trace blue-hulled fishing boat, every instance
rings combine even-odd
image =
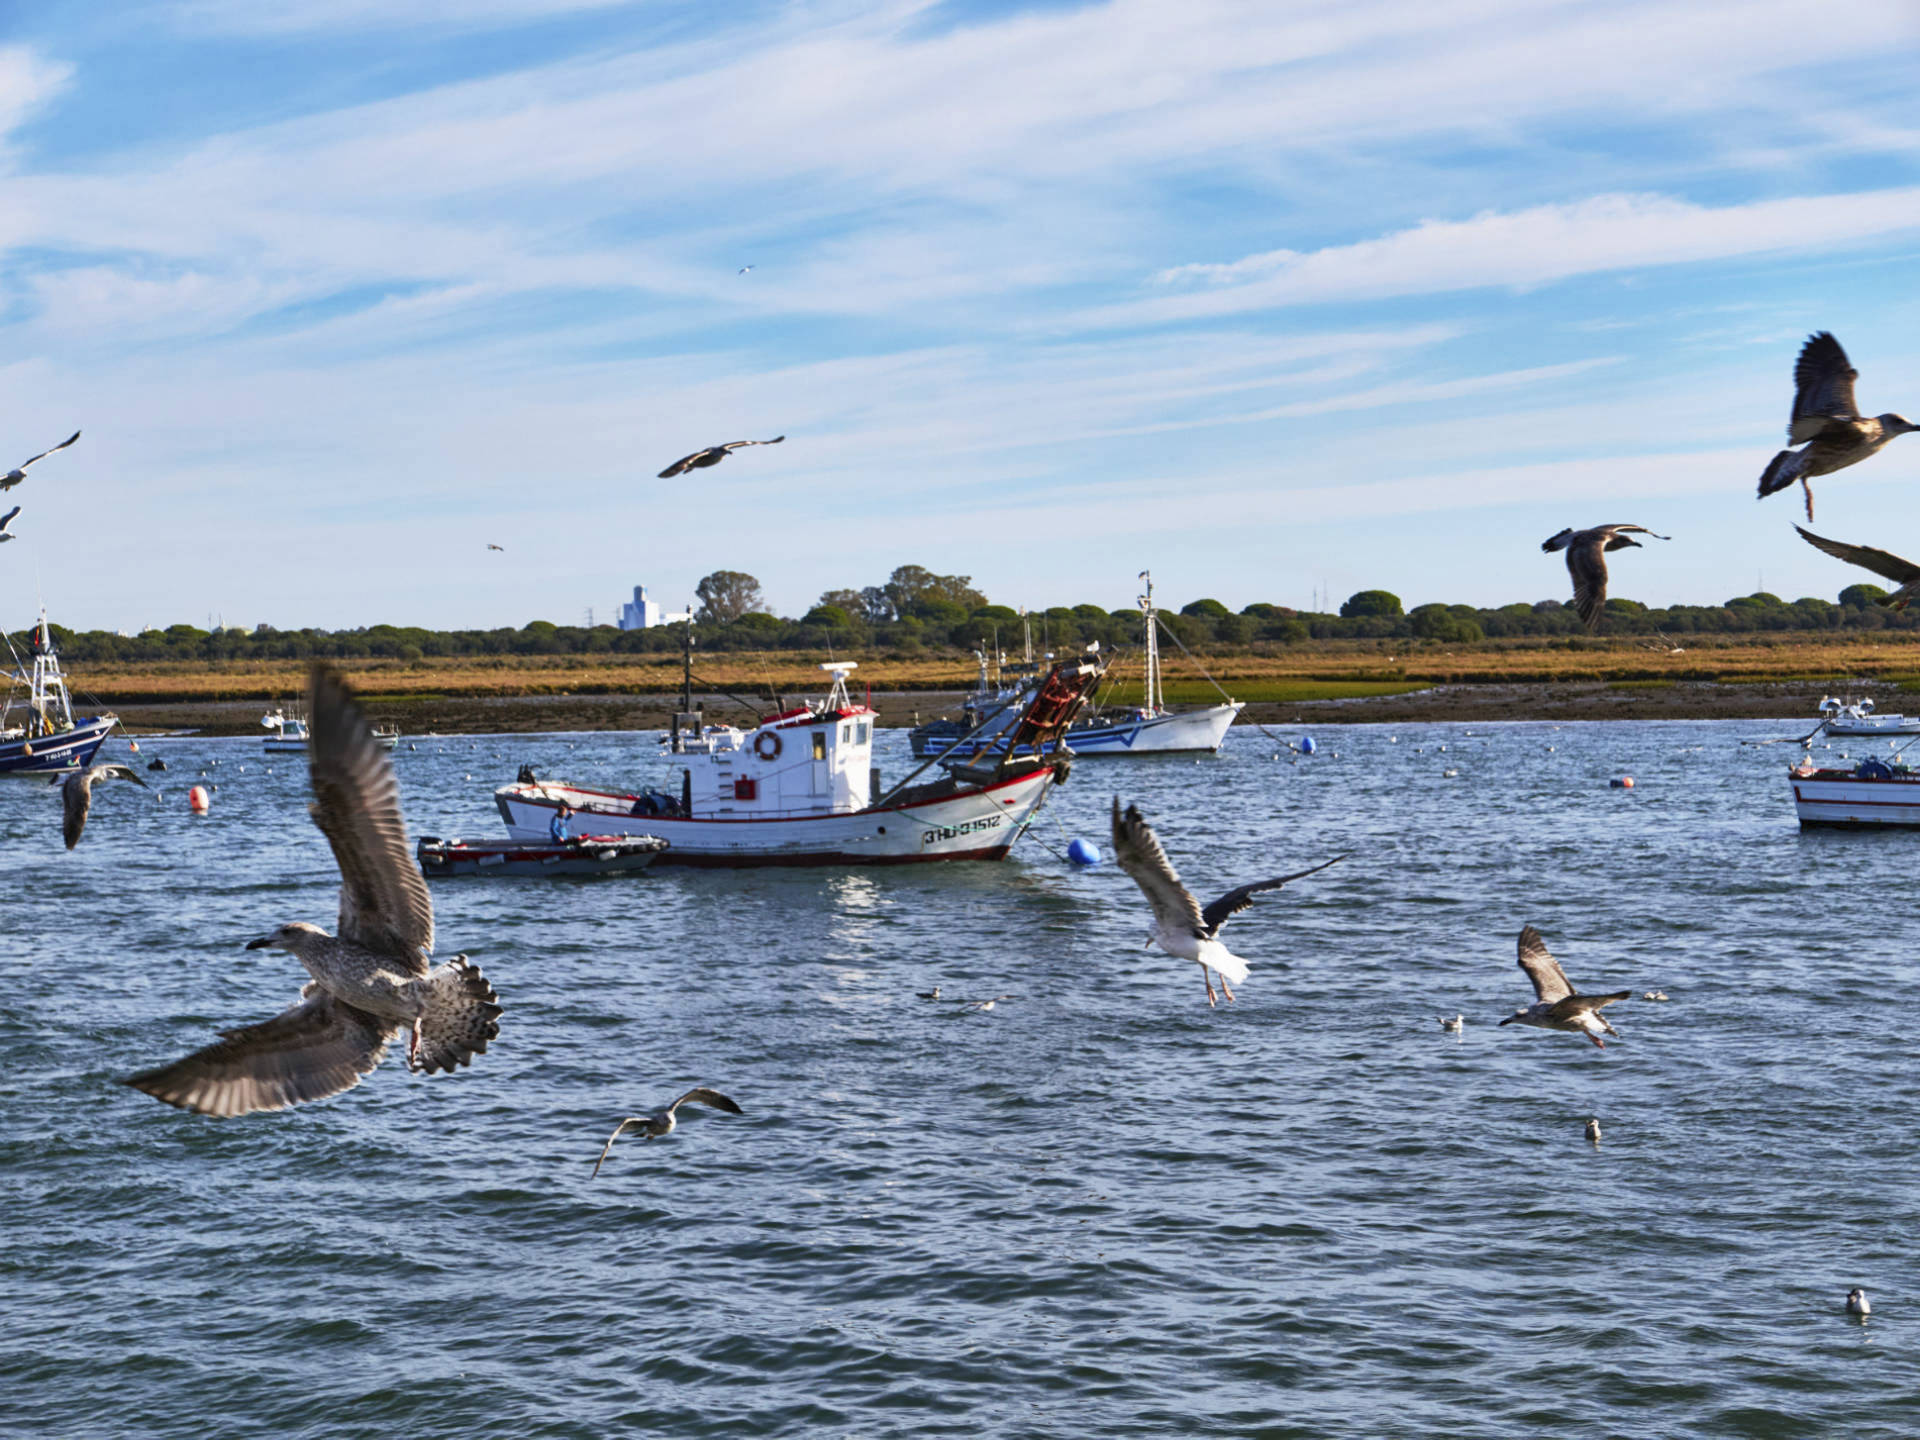
[[[43,608],[31,637],[31,667],[8,647],[15,666],[8,674],[12,684],[4,709],[0,707],[0,776],[46,777],[88,766],[117,722],[117,715],[106,714],[75,721],[70,696]],[[19,685],[28,687],[24,702],[16,698]]]

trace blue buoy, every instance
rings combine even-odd
[[[1298,747],[1301,753],[1310,755],[1316,752],[1316,744],[1312,737],[1308,736],[1302,738]]]
[[[1071,841],[1067,851],[1068,857],[1073,863],[1083,866],[1095,866],[1101,862],[1101,854],[1098,848],[1084,839],[1077,838]]]

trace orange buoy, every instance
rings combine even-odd
[[[1631,776],[1612,779],[1609,787],[1619,789],[1629,789],[1634,788],[1634,782]]]
[[[192,812],[198,814],[205,814],[210,810],[211,797],[207,787],[200,785],[193,785],[188,792],[189,805]]]

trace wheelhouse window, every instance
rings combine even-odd
[[[826,759],[826,731],[814,731],[812,735],[812,759],[817,761]]]
[[[870,738],[870,729],[869,722],[861,721],[856,725],[856,742],[860,744],[867,744]]]

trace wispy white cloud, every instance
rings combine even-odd
[[[1712,208],[1662,196],[1614,195],[1508,213],[1486,212],[1464,221],[1429,221],[1384,237],[1310,252],[1270,251],[1227,264],[1189,264],[1154,277],[1163,284],[1203,281],[1214,289],[1097,310],[1086,318],[1097,324],[1138,324],[1211,317],[1279,306],[1436,293],[1493,286],[1530,287],[1586,274],[1853,244],[1920,229],[1920,186],[1849,194],[1794,197]]]
[[[5,160],[8,137],[22,122],[67,86],[72,76],[72,66],[45,58],[30,47],[0,45],[0,160]]]

